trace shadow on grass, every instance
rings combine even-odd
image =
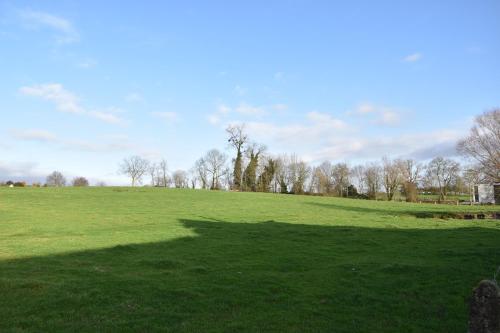
[[[500,261],[500,230],[483,228],[425,230],[415,229],[380,229],[302,225],[275,222],[237,223],[182,220],[182,224],[195,232],[197,236],[155,243],[121,245],[111,248],[0,262],[0,331],[73,331],[254,332],[462,332],[466,330],[467,314],[467,298],[473,286],[480,280],[489,276]]]
[[[446,207],[435,207],[438,208],[429,210],[424,207],[421,209],[407,209],[397,210],[392,206],[385,209],[381,207],[374,208],[370,207],[344,205],[337,203],[329,203],[307,202],[307,204],[323,208],[329,208],[337,210],[342,210],[359,213],[371,213],[395,216],[414,216],[418,218],[443,218],[441,219],[456,218],[462,219],[467,215],[475,215],[480,212],[471,213],[467,213],[467,208],[463,207],[458,211],[454,211],[446,210]],[[497,210],[495,206],[492,206],[493,208],[486,212],[481,212],[487,216],[492,219],[495,215]]]

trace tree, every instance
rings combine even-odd
[[[58,171],[54,171],[54,172],[47,176],[46,181],[47,186],[60,187],[65,186],[66,182],[66,180],[62,173]]]
[[[75,187],[84,187],[89,186],[89,184],[88,180],[84,177],[77,177],[72,180],[72,185]]]
[[[189,187],[188,177],[187,176],[187,172],[183,170],[177,170],[172,174],[173,181],[175,188],[185,188]]]
[[[459,142],[457,148],[462,154],[471,158],[477,162],[481,172],[485,175],[487,180],[491,182],[500,182],[500,109],[497,108],[476,117],[474,126],[470,130],[469,136]]]
[[[333,180],[333,185],[338,196],[342,197],[347,194],[347,190],[350,184],[349,181],[349,176],[350,170],[346,163],[339,163],[334,165],[331,172]]]
[[[393,161],[386,157],[384,157],[382,161],[382,180],[388,202],[392,200],[398,187],[401,183],[401,170],[399,166],[397,161]]]
[[[276,162],[273,158],[268,158],[265,166],[263,171],[259,176],[257,184],[258,188],[259,191],[264,192],[269,192],[271,187],[271,183],[274,178],[274,177],[276,170]]]
[[[151,186],[158,186],[159,184],[158,169],[158,165],[155,163],[153,162],[149,163],[149,164],[147,172],[148,172],[150,177],[151,177]]]
[[[311,172],[310,167],[303,161],[299,159],[296,155],[291,155],[288,170],[289,175],[288,176],[292,186],[291,192],[295,194],[303,194],[304,192],[306,182]]]
[[[196,161],[194,167],[193,166],[194,172],[201,183],[201,188],[204,189],[209,189],[208,172],[205,159],[202,157]]]
[[[313,170],[313,178],[311,181],[311,186],[315,188],[316,192],[319,193],[330,194],[333,190],[334,186],[333,173],[333,168],[330,162],[325,161]]]
[[[459,163],[453,160],[441,157],[437,157],[430,161],[427,167],[427,176],[430,181],[438,187],[441,201],[446,199],[447,192],[450,186],[455,179],[459,172],[460,168]]]
[[[220,180],[224,175],[227,170],[224,168],[227,158],[227,156],[216,149],[211,149],[213,150],[208,151],[204,157],[199,161],[199,170],[206,174],[203,176],[208,176],[206,180],[210,179],[210,190],[217,190],[221,188],[221,184]]]
[[[465,168],[464,169],[462,173],[462,177],[468,190],[470,203],[471,203],[471,206],[475,200],[474,199],[474,186],[479,183],[482,177],[480,170],[479,172],[480,167],[473,165],[472,165]]]
[[[367,195],[369,199],[376,199],[376,196],[380,188],[381,180],[381,169],[379,165],[374,163],[370,164],[367,164],[364,169],[364,179],[366,186],[367,191]]]
[[[265,150],[265,146],[259,146],[255,143],[248,147],[246,152],[249,158],[249,162],[243,174],[243,190],[250,191],[256,191],[256,177],[258,165],[259,157]]]
[[[158,163],[157,168],[157,182],[158,186],[167,187],[168,187],[169,182],[168,169],[167,160],[163,159]]]
[[[400,167],[401,173],[403,180],[403,187],[405,196],[407,202],[416,202],[418,197],[417,185],[420,180],[421,176],[421,172],[423,169],[423,164],[419,163],[412,159],[408,159],[406,160],[398,160],[397,163]]]
[[[131,178],[131,186],[135,186],[136,184],[140,184],[144,175],[149,169],[149,161],[139,156],[132,156],[124,159],[119,169],[120,173],[127,175]]]
[[[236,150],[236,158],[234,159],[233,180],[232,188],[236,190],[241,190],[242,184],[242,155],[244,146],[248,140],[248,136],[244,132],[244,125],[231,125],[225,130],[229,135],[228,141]]]
[[[275,192],[278,192],[278,186],[279,188],[279,192],[283,194],[288,193],[289,181],[289,159],[287,155],[283,155],[276,160],[275,181]]]

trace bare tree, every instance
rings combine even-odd
[[[407,202],[416,202],[418,195],[417,186],[418,188],[418,183],[421,179],[421,173],[423,169],[423,165],[420,163],[412,159],[408,159],[404,160],[397,160],[396,162],[399,166],[401,172],[403,189]]]
[[[442,200],[446,199],[447,192],[450,186],[455,179],[459,172],[460,168],[459,163],[450,159],[446,159],[442,157],[437,157],[430,161],[427,167],[427,177],[432,183],[436,184],[439,189],[440,197],[441,201]]]
[[[221,179],[224,175],[226,171],[225,166],[227,156],[216,149],[211,149],[213,150],[208,151],[204,157],[199,161],[199,166],[201,171],[202,171],[207,175],[210,182],[210,189],[215,190],[221,188]]]
[[[201,188],[204,189],[209,189],[210,185],[209,187],[208,172],[206,162],[204,156],[196,161],[194,166],[193,168],[197,175],[201,183]]]
[[[119,169],[120,173],[127,175],[131,178],[131,186],[135,186],[136,184],[140,184],[144,175],[148,170],[149,166],[149,161],[139,156],[132,156],[124,159]]]
[[[305,186],[308,178],[311,172],[310,168],[305,162],[301,160],[294,154],[290,158],[290,163],[288,169],[288,177],[291,183],[292,187],[291,192],[295,194],[303,194],[305,190]]]
[[[401,170],[399,166],[397,161],[392,161],[387,157],[382,158],[382,179],[388,202],[392,200],[398,188],[401,183]]]
[[[169,183],[168,168],[167,160],[163,159],[158,163],[157,168],[157,182],[158,186],[167,187]]]
[[[376,199],[376,196],[381,186],[381,173],[382,175],[381,167],[375,163],[371,163],[366,165],[364,169],[365,174],[364,175],[364,179],[366,184],[367,192],[366,192],[369,199]]]
[[[275,192],[288,193],[289,181],[289,159],[287,155],[283,155],[276,160],[276,168],[275,173],[274,186]]]
[[[175,188],[185,188],[189,187],[187,172],[183,170],[177,170],[172,174],[173,181]]]
[[[89,186],[89,184],[88,180],[84,177],[77,177],[72,180],[72,186],[77,187],[84,187]]]
[[[151,186],[158,186],[159,179],[158,174],[158,165],[154,162],[149,163],[149,164],[147,172],[148,172],[151,178]]]
[[[472,165],[465,168],[464,169],[462,173],[462,178],[463,178],[468,190],[470,203],[473,204],[474,200],[474,186],[480,182],[482,177],[481,173],[478,166]]]
[[[347,190],[350,184],[349,181],[349,175],[350,171],[348,165],[345,163],[339,163],[334,165],[331,172],[333,180],[333,184],[338,196],[342,197],[347,194]]]
[[[47,186],[60,187],[65,186],[66,184],[66,179],[61,172],[57,171],[55,171],[50,174],[50,175],[47,176],[46,181]]]
[[[362,165],[355,165],[351,170],[351,180],[353,184],[360,193],[366,193],[366,188],[365,183],[366,185],[365,176],[365,167]]]
[[[236,158],[234,159],[233,180],[232,185],[232,189],[240,190],[242,185],[242,168],[243,148],[247,141],[248,141],[248,137],[244,131],[244,124],[242,125],[230,125],[226,130],[229,136],[228,142],[236,149]]]
[[[500,182],[500,109],[497,108],[476,117],[474,126],[471,129],[468,137],[459,142],[457,148],[462,154],[471,158],[477,162],[481,170],[490,182]]]

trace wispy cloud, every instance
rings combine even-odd
[[[77,67],[84,69],[89,69],[94,67],[97,65],[97,61],[93,59],[85,59],[77,63]]]
[[[75,42],[79,40],[79,35],[72,22],[68,19],[45,12],[30,10],[32,9],[20,10],[20,16],[24,24],[28,28],[33,29],[48,28],[56,32],[56,36],[55,37],[57,42],[62,44]]]
[[[178,119],[178,114],[174,112],[151,112],[151,114],[153,117],[161,119],[168,123],[173,123],[177,121]]]
[[[65,89],[61,84],[55,83],[44,84],[21,87],[19,90],[21,94],[40,98],[51,102],[55,104],[57,110],[61,112],[84,115],[91,117],[110,124],[123,124],[126,122],[115,114],[122,112],[121,110],[113,107],[99,110],[88,110],[81,105],[77,95]]]
[[[424,56],[420,53],[414,53],[409,55],[408,55],[403,58],[402,61],[405,62],[410,63],[419,61]]]
[[[373,124],[385,126],[396,126],[400,124],[401,120],[401,113],[403,112],[396,108],[389,107],[376,105],[369,103],[362,103],[357,106],[354,110],[348,113],[349,114],[365,117],[369,117]]]
[[[26,141],[49,142],[56,142],[57,138],[55,134],[45,130],[35,129],[30,129],[26,130],[11,130],[10,132],[12,137],[16,139]]]

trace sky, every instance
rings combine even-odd
[[[0,180],[43,180],[52,170],[59,170],[69,177],[84,176],[95,182],[119,185],[128,183],[127,177],[118,174],[118,166],[125,156],[140,155],[153,161],[165,158],[171,171],[190,168],[207,150],[214,148],[233,154],[227,144],[225,129],[229,124],[244,123],[251,139],[266,145],[270,154],[295,153],[313,165],[324,161],[358,163],[379,159],[383,156],[416,158],[423,161],[438,155],[454,157],[456,140],[466,135],[476,115],[500,105],[500,1],[145,1],[0,1]]]

